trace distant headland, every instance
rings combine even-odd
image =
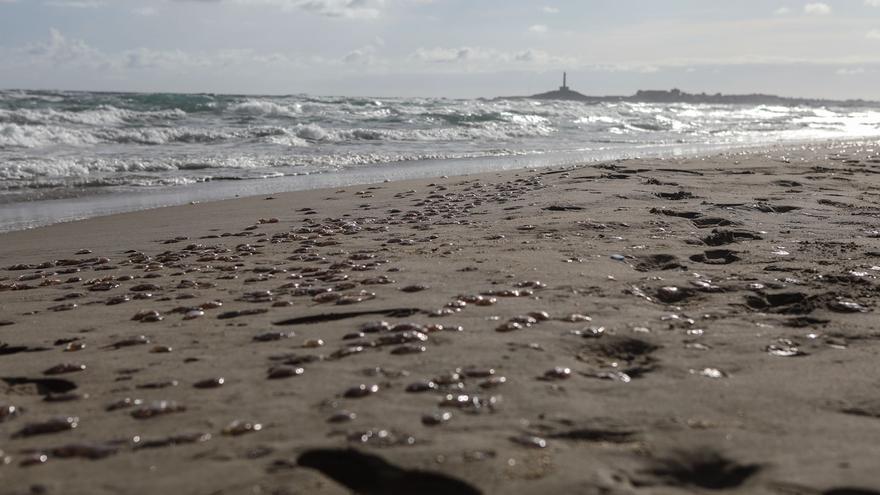
[[[664,90],[640,90],[630,96],[589,96],[573,90],[567,85],[567,73],[563,73],[563,84],[556,90],[550,91],[529,96],[499,97],[495,100],[512,99],[526,99],[576,101],[588,103],[617,102],[650,103],[682,103],[705,104],[743,104],[795,106],[799,105],[818,106],[832,105],[837,106],[880,106],[880,102],[859,99],[837,100],[785,97],[774,95],[760,94],[727,95],[719,93],[711,94],[703,93],[695,94],[684,92],[678,89]]]

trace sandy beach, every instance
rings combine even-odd
[[[880,142],[818,144],[690,158],[631,160],[286,193],[120,214],[0,235],[0,494],[124,494],[561,493],[608,494],[677,493],[880,494],[880,366],[880,329],[876,313],[880,290]]]

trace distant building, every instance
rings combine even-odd
[[[565,71],[563,74],[563,83],[559,90],[565,92],[565,91],[569,91],[569,89],[567,85],[567,74]]]
[[[530,98],[538,99],[555,100],[582,101],[594,101],[594,99],[586,96],[576,91],[570,89],[567,84],[567,72],[563,72],[563,78],[562,85],[557,90],[530,96]]]

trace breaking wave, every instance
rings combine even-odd
[[[521,100],[453,100],[437,98],[334,98],[297,95],[270,97],[199,94],[195,95],[100,93],[37,91],[0,91],[0,191],[26,188],[143,187],[177,185],[208,180],[264,178],[301,173],[332,173],[340,169],[402,161],[511,155],[615,147],[621,149],[679,143],[719,144],[759,144],[797,140],[880,137],[880,113],[874,108],[829,108],[771,106],[622,103],[587,104],[572,102]]]

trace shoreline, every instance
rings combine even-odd
[[[880,431],[877,306],[880,302],[880,141],[727,152],[700,157],[656,158],[515,170],[280,193],[123,213],[0,234],[0,482],[13,494],[278,493],[343,494],[346,475],[366,493],[419,493],[425,486],[467,486],[484,493],[682,494],[720,489],[735,493],[829,495],[845,487],[878,490],[874,434]],[[320,449],[353,449],[388,463],[378,470],[373,460]]]
[[[646,145],[630,150],[590,150],[492,157],[409,161],[344,169],[334,173],[309,174],[256,179],[206,181],[188,185],[117,191],[96,190],[95,193],[79,196],[7,203],[0,205],[0,233],[24,230],[109,215],[203,202],[279,193],[337,187],[343,187],[446,176],[456,176],[533,168],[586,165],[607,161],[710,156],[715,153],[756,152],[769,152],[780,149],[795,149],[807,146],[821,146],[842,141],[836,140],[820,140],[736,145],[696,145],[690,144]]]

